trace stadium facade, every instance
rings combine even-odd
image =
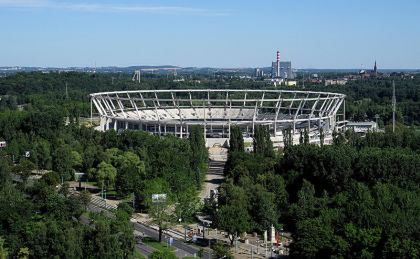
[[[301,133],[307,129],[311,143],[319,143],[319,137],[322,128],[326,144],[330,141],[334,129],[339,130],[344,124],[345,95],[327,92],[273,90],[208,89],[187,89],[183,90],[146,90],[91,93],[91,101],[99,114],[100,124],[97,130],[105,131],[111,129],[118,131],[127,129],[142,130],[158,135],[174,135],[182,138],[188,137],[191,126],[202,124],[208,147],[217,144],[228,144],[231,126],[236,125],[240,127],[246,142],[251,142],[256,125],[268,125],[274,146],[283,146],[283,130],[290,129],[292,133],[294,143],[298,143]]]

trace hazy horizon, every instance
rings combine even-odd
[[[350,2],[327,0],[321,3],[308,0],[296,1],[222,1],[160,0],[156,1],[112,0],[99,1],[79,0],[58,1],[54,0],[0,0],[0,22],[6,25],[1,29],[4,40],[0,41],[0,66],[41,67],[77,67],[138,66],[144,64],[151,66],[173,65],[183,67],[238,68],[269,67],[275,59],[275,51],[280,50],[282,60],[290,60],[295,69],[372,69],[376,59],[379,69],[420,69],[420,19],[420,1],[406,0],[401,3],[389,0],[375,0],[369,1],[355,0]]]

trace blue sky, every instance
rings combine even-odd
[[[420,68],[420,0],[278,0],[217,0],[173,1],[153,0],[144,1],[122,0],[0,0],[0,66],[93,66],[96,62],[96,66],[163,65],[229,67],[250,67],[269,66],[278,48],[283,60],[291,60],[295,68],[371,68],[376,58],[379,68]]]

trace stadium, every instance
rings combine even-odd
[[[228,145],[230,128],[234,125],[239,126],[243,133],[245,142],[251,142],[256,125],[268,125],[274,146],[283,146],[283,131],[286,129],[291,131],[294,143],[298,143],[302,132],[306,129],[308,133],[310,143],[319,143],[321,128],[323,133],[325,143],[330,143],[333,130],[340,130],[345,121],[345,95],[336,93],[326,92],[278,90],[206,89],[187,89],[183,90],[145,90],[91,93],[91,108],[94,104],[100,118],[100,124],[97,129],[103,131],[111,129],[118,131],[127,129],[142,130],[158,135],[167,135],[171,134],[183,138],[188,137],[191,126],[196,125],[202,125],[207,146],[219,145]]]

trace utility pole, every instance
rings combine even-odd
[[[392,105],[392,109],[393,113],[392,116],[393,130],[393,134],[395,131],[395,119],[396,105],[395,88],[395,84],[394,79],[392,83],[393,88]]]

